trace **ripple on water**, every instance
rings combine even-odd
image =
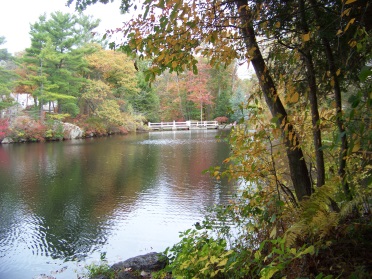
[[[202,210],[207,206],[219,201],[220,193],[213,192],[214,182],[209,179],[199,179],[199,175],[207,163],[214,164],[217,157],[212,156],[206,161],[208,154],[213,154],[222,149],[215,145],[215,133],[200,133],[202,138],[197,138],[194,132],[174,133],[145,134],[138,136],[135,141],[125,142],[126,138],[101,139],[74,143],[74,141],[47,145],[48,150],[42,150],[40,144],[34,151],[31,144],[27,150],[27,158],[20,156],[14,164],[8,184],[1,188],[0,199],[0,278],[29,278],[42,273],[50,275],[52,270],[59,270],[68,265],[68,270],[52,276],[59,279],[75,278],[65,274],[74,269],[75,261],[84,261],[88,264],[99,259],[101,253],[105,252],[110,263],[121,257],[125,259],[151,250],[162,251],[168,246],[179,241],[179,232],[187,229],[202,218]]]
[[[205,143],[205,144],[214,142],[217,140],[213,138],[207,139],[209,138],[195,139],[191,139],[193,140],[187,139],[167,139],[159,138],[157,139],[150,139],[144,140],[138,143],[138,144],[143,145],[166,145],[168,146],[179,145],[201,143]]]

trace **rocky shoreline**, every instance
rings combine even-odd
[[[32,129],[27,129],[27,132],[19,132],[7,133],[10,135],[6,135],[0,138],[0,144],[22,143],[33,142],[56,141],[61,141],[75,139],[81,139],[97,137],[109,136],[117,134],[125,135],[129,133],[129,131],[125,129],[113,129],[104,133],[96,131],[88,130],[88,131],[74,124],[65,122],[56,122],[56,127],[52,127],[52,129],[48,131],[51,135],[37,135],[37,137],[29,136],[28,133],[33,134]],[[145,132],[149,132],[142,126],[134,130],[136,133]],[[57,130],[61,130],[57,134]],[[1,130],[0,135],[1,137]]]

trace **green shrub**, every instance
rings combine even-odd
[[[62,140],[64,136],[63,130],[63,126],[61,121],[57,121],[50,119],[51,120],[47,120],[46,124],[47,128],[45,134],[45,138],[49,140]]]
[[[171,272],[174,278],[226,278],[226,274],[231,273],[235,263],[231,261],[233,252],[232,250],[227,250],[226,240],[222,239],[215,239],[210,237],[205,233],[195,230],[190,229],[180,235],[182,240],[171,248],[166,250],[165,252],[170,262],[166,269]]]
[[[87,277],[90,278],[95,277],[93,276],[103,275],[111,279],[115,278],[115,274],[114,272],[105,261],[103,261],[99,263],[101,264],[91,264],[86,267],[87,271]]]
[[[78,106],[74,103],[63,103],[62,102],[61,107],[62,112],[69,114],[73,117],[76,117],[80,112],[80,110]]]

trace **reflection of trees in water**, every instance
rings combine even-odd
[[[0,234],[4,240],[12,228],[18,223],[30,223],[32,235],[24,239],[28,248],[36,255],[42,255],[69,260],[86,256],[105,244],[110,228],[107,224],[108,219],[119,206],[122,200],[117,197],[125,196],[126,208],[130,208],[130,204],[134,202],[145,184],[145,180],[154,175],[157,157],[153,154],[148,154],[149,147],[143,146],[139,148],[135,144],[124,145],[122,141],[113,141],[118,144],[113,148],[107,148],[109,139],[100,139],[90,143],[81,141],[73,142],[39,144],[18,146],[12,150],[11,162],[13,171],[9,176],[6,189],[12,189],[11,184],[18,186],[13,192],[14,203],[25,203],[30,210],[22,213],[29,216],[27,220],[17,221],[15,215],[7,214],[7,222],[3,220]],[[17,194],[22,195],[22,201],[18,200]]]
[[[104,140],[97,144],[82,146],[75,152],[69,152],[69,146],[64,147],[64,152],[60,158],[66,159],[57,161],[59,171],[53,178],[51,182],[46,182],[43,195],[39,195],[39,199],[44,199],[36,210],[38,215],[43,216],[44,226],[47,230],[45,239],[48,244],[50,255],[54,258],[71,259],[75,257],[83,257],[101,247],[106,241],[110,228],[106,223],[115,210],[119,207],[122,200],[117,198],[125,195],[127,208],[136,200],[136,196],[140,192],[144,177],[138,174],[142,169],[139,161],[144,156],[132,145],[125,145],[125,150],[119,148],[107,148],[106,141]],[[43,181],[47,181],[49,177],[44,177]],[[126,154],[133,154],[136,156],[130,156]],[[146,175],[152,173],[147,171]]]
[[[228,156],[229,151],[229,147],[225,142],[217,141],[215,137],[219,134],[213,131],[199,130],[183,132],[174,132],[164,133],[153,136],[152,141],[168,139],[172,136],[172,140],[163,144],[154,144],[154,148],[159,149],[159,154],[160,158],[158,167],[167,172],[165,175],[172,184],[169,195],[173,195],[175,198],[180,197],[189,197],[182,202],[187,203],[190,208],[200,209],[202,207],[211,206],[216,203],[223,202],[224,198],[234,189],[233,184],[229,183],[225,180],[218,182],[208,174],[203,174],[203,172],[213,166],[218,165]],[[216,187],[221,190],[216,192]]]
[[[0,236],[5,238],[16,222],[26,224],[30,233],[25,239],[28,248],[36,255],[43,255],[66,260],[79,259],[101,248],[107,241],[116,214],[120,212],[121,218],[139,204],[139,195],[145,191],[159,187],[164,183],[170,183],[166,196],[170,197],[168,203],[183,202],[189,209],[204,207],[220,201],[231,188],[226,185],[217,185],[221,191],[215,191],[215,181],[207,174],[202,174],[203,170],[220,163],[227,155],[228,147],[214,140],[215,133],[177,133],[171,136],[171,141],[165,144],[155,144],[150,142],[161,137],[170,138],[165,134],[155,136],[146,144],[137,138],[148,139],[150,135],[138,135],[135,141],[128,140],[130,136],[123,138],[119,137],[99,139],[91,141],[75,141],[17,146],[11,150],[11,163],[13,171],[9,174],[1,191],[6,191],[11,197],[11,202],[23,204],[26,208],[23,213],[26,219],[19,221],[14,214],[10,214],[0,231]],[[226,149],[226,154],[221,154],[221,149]],[[187,197],[184,201],[180,200]]]

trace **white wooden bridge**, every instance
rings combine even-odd
[[[152,130],[182,130],[201,129],[218,129],[219,125],[218,126],[218,121],[192,121],[178,122],[174,121],[172,122],[167,122],[153,123],[149,122],[148,124],[148,128]]]

